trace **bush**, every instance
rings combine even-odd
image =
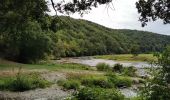
[[[80,82],[76,80],[59,80],[58,82],[58,86],[59,85],[64,87],[64,89],[72,89],[76,90],[80,88]]]
[[[105,63],[98,63],[96,66],[97,70],[100,71],[109,71],[111,69],[109,65]]]
[[[107,79],[108,78],[103,78],[93,77],[89,77],[87,78],[83,78],[81,81],[82,85],[83,85],[91,87],[97,87],[106,88],[110,88],[114,87],[114,84],[110,83]]]
[[[104,76],[107,76],[108,81],[114,84],[117,82],[117,75],[114,73],[109,73]]]
[[[129,66],[131,67],[124,68],[123,71],[123,75],[132,76],[130,77],[137,76],[136,72],[138,70],[133,66]]]
[[[112,69],[113,72],[117,72],[121,73],[123,70],[123,65],[118,63],[117,64],[116,63]]]
[[[82,89],[76,94],[75,98],[78,100],[124,100],[124,96],[118,91],[114,89],[110,89],[96,88],[91,88],[87,87]]]
[[[117,87],[130,87],[132,84],[132,80],[130,78],[121,76],[117,76],[114,74],[113,74],[109,73],[111,74],[106,74],[106,75],[108,78],[109,82],[110,82],[116,86]]]
[[[115,86],[120,87],[130,87],[132,84],[132,80],[130,78],[124,77],[118,77],[117,82],[116,81]]]
[[[12,77],[1,79],[0,80],[1,80],[0,83],[0,90],[5,90],[14,91],[18,91],[22,92],[28,90],[39,88],[44,88],[50,86],[51,83],[45,80],[43,80],[36,75],[26,76],[27,75],[20,76],[22,75],[17,75],[17,77]]]

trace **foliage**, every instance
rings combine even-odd
[[[75,98],[79,100],[124,100],[124,96],[118,91],[114,89],[109,89],[95,88],[91,88],[88,87],[84,88],[80,90],[79,91],[76,95]]]
[[[126,77],[118,77],[116,83],[115,81],[115,86],[120,87],[131,87],[132,83],[132,80],[130,78]]]
[[[97,70],[100,71],[109,71],[111,69],[109,65],[105,63],[98,63],[96,66]]]
[[[60,80],[56,83],[59,83],[57,84],[64,87],[64,89],[71,89],[78,90],[80,87],[80,82],[76,80]]]
[[[134,57],[130,54],[117,54],[113,55],[100,55],[94,56],[95,58],[100,59],[116,60],[121,61],[142,61],[147,62],[145,61],[150,62],[155,61],[158,59],[152,54],[139,54],[138,56]]]
[[[36,62],[40,60],[45,58],[50,55],[54,56],[54,58],[76,56],[89,56],[93,55],[114,54],[131,53],[133,45],[138,45],[139,49],[138,53],[145,53],[157,51],[158,52],[162,51],[166,44],[170,44],[170,37],[168,36],[160,35],[147,32],[132,30],[115,30],[104,27],[93,23],[88,21],[80,20],[61,16],[61,17],[57,18],[46,15],[43,19],[43,24],[41,21],[29,20],[22,25],[24,27],[18,29],[15,32],[11,31],[7,31],[6,34],[1,34],[0,46],[2,49],[0,50],[1,56],[25,63]],[[15,35],[8,35],[8,33],[11,34],[15,33]],[[138,59],[138,57],[134,58]],[[44,23],[46,26],[45,28]]]
[[[142,26],[148,25],[146,23],[150,21],[155,21],[159,19],[163,20],[164,25],[165,24],[169,24],[170,22],[170,8],[169,10],[170,6],[169,7],[170,3],[168,0],[139,0],[136,4],[136,9],[137,7],[139,14],[140,12],[140,16],[139,20],[142,22]]]
[[[144,87],[142,92],[141,94],[144,99],[149,100],[153,100],[157,99],[162,100],[169,100],[170,98],[170,90],[169,86],[170,82],[169,80],[170,80],[169,76],[170,74],[169,65],[170,67],[170,47],[167,47],[161,55],[158,55],[158,60],[157,65],[161,68],[154,69],[153,72],[153,77],[146,82],[145,87]]]
[[[115,84],[116,87],[130,87],[132,84],[132,80],[128,77],[118,76],[113,73],[108,73],[110,74],[106,74],[106,75],[108,79],[111,83]]]
[[[18,66],[22,67],[24,69],[42,69],[53,70],[53,71],[61,69],[67,69],[82,70],[94,70],[94,68],[90,67],[89,66],[80,64],[68,63],[63,64],[59,63],[48,62],[44,63],[30,64],[25,64],[9,61],[0,59],[0,70],[9,70],[15,68],[13,69],[17,69],[19,68]]]
[[[133,47],[132,45],[131,52],[132,53],[134,57],[138,56],[140,49],[139,51],[139,46],[138,45],[134,45]]]
[[[23,75],[19,74],[15,77],[8,77],[0,78],[0,90],[4,90],[15,91],[22,91],[20,92],[24,91],[38,88],[44,88],[50,86],[51,83],[47,81],[42,79],[36,74],[28,75]]]
[[[53,7],[55,10],[61,12],[59,13],[64,13],[68,14],[77,12],[82,15],[85,13],[86,13],[94,7],[96,8],[97,7],[99,6],[97,5],[108,4],[112,2],[112,0],[95,0],[97,1],[93,0],[86,1],[80,0],[73,0],[71,3],[71,1],[67,3],[63,2],[57,3],[57,5],[56,7],[54,3],[53,2]],[[52,2],[54,1],[52,0],[51,0]]]
[[[125,75],[133,77],[138,75],[136,73],[137,70],[134,66],[131,66],[123,68],[123,70],[122,74]]]
[[[102,77],[85,77],[87,78],[82,78],[81,81],[82,85],[84,85],[90,87],[97,87],[106,88],[110,88],[114,87],[114,84],[110,83],[107,79],[108,78]]]
[[[6,58],[25,63],[32,63],[36,62],[41,59],[43,59],[48,55],[51,53],[54,41],[52,37],[54,37],[53,32],[49,31],[50,25],[49,23],[50,19],[44,12],[48,11],[48,7],[45,1],[46,0],[39,0],[33,1],[35,0],[1,0],[0,3],[0,10],[1,8],[0,15],[0,23],[1,21],[0,28],[0,36],[2,40],[0,44],[1,44],[3,55]]]
[[[112,71],[115,72],[119,72],[120,74],[123,70],[123,65],[118,63],[116,64],[112,67]]]
[[[157,51],[158,52],[162,51],[164,47],[170,43],[170,37],[153,33],[133,30],[117,30],[107,28],[91,22],[82,20],[70,19],[67,17],[56,17],[50,16],[46,13],[49,11],[47,2],[44,0],[1,0],[0,3],[0,39],[0,56],[17,61],[24,63],[33,63],[45,58],[51,55],[55,57],[55,58],[69,56],[86,56],[90,55],[113,54],[117,54],[130,53],[134,51],[132,48],[134,45],[140,48],[139,49],[138,53],[145,53]],[[73,2],[66,3],[62,2],[55,5],[52,1],[54,9],[63,13],[73,13],[78,12],[82,15],[84,11],[91,10],[91,7],[96,7],[101,4],[108,4],[113,0],[89,0],[88,2],[83,0],[73,0]],[[167,7],[168,3],[152,1],[141,1],[137,4],[139,9],[146,11],[145,6],[147,7],[153,6],[148,4],[156,3],[159,9],[159,3]],[[147,13],[142,13],[146,18],[149,13],[153,7],[151,7]],[[168,22],[168,17],[163,16],[166,18],[165,22]],[[141,4],[145,8],[140,8]],[[164,13],[160,15],[166,15]]]
[[[138,49],[137,53],[148,53],[157,51],[158,52],[162,51],[164,47],[168,44],[170,44],[170,37],[168,36],[161,35],[148,32],[133,30],[122,30],[110,29],[91,22],[83,20],[70,18],[68,17],[61,16],[60,19],[56,19],[58,24],[58,31],[56,32],[58,40],[56,48],[60,48],[55,51],[59,51],[57,55],[58,57],[58,55],[62,57],[67,56],[89,56],[93,55],[114,54],[122,54],[126,53],[127,54],[132,52],[133,50],[133,46],[138,47]]]
[[[17,61],[24,63],[32,63],[45,58],[47,56],[51,54],[54,54],[60,50],[59,48],[55,48],[55,44],[57,45],[59,44],[56,44],[57,40],[54,34],[55,31],[56,33],[57,27],[56,19],[52,20],[54,18],[46,14],[49,11],[47,1],[43,0],[1,0],[0,3],[0,34],[0,47],[4,49],[0,50],[1,57],[3,57]],[[72,3],[68,3],[64,5],[64,11],[80,12],[90,8],[92,5],[93,7],[95,2],[95,7],[97,7],[97,3],[102,4],[108,3],[112,1],[103,0],[101,1],[91,1],[90,3],[77,1]],[[54,9],[56,10],[55,7],[59,7],[62,5],[60,4],[54,5],[54,4],[53,0],[51,0]],[[72,56],[76,55],[73,51]],[[70,10],[72,9],[76,10],[74,11]],[[59,55],[60,57],[60,53],[56,53]],[[87,8],[84,6],[88,6]],[[75,44],[74,41],[73,44]]]

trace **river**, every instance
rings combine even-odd
[[[126,61],[120,61],[112,60],[100,59],[96,59],[92,57],[72,57],[70,58],[62,58],[61,60],[57,60],[57,62],[62,63],[75,63],[82,64],[90,66],[94,66],[93,67],[97,65],[99,63],[104,63],[108,64],[112,67],[114,65],[118,63],[123,65],[125,67],[133,66],[137,69],[137,73],[139,76],[143,76],[148,75],[146,71],[145,72],[145,68],[148,68],[152,66],[148,63],[146,62],[142,62]],[[136,91],[131,88],[127,88],[123,89],[119,89],[122,94],[126,96],[124,97],[132,97],[137,96],[137,91]]]
[[[110,65],[111,66],[112,66],[118,63],[123,65],[124,67],[135,66],[133,67],[137,68],[137,73],[139,76],[143,76],[147,75],[147,74],[144,69],[144,68],[148,68],[152,66],[148,63],[146,62],[142,62],[126,61],[120,61],[112,60],[100,59],[96,59],[92,57],[72,57],[70,58],[62,58],[61,60],[57,60],[57,62],[62,63],[73,63],[84,64],[90,66],[95,66],[99,63],[105,63]]]

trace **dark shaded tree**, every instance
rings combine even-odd
[[[140,16],[139,20],[142,22],[142,26],[148,25],[146,23],[150,21],[155,21],[159,19],[163,20],[164,25],[165,24],[169,24],[170,22],[170,1],[168,0],[139,0],[136,4],[136,6],[138,10],[139,14],[140,12]]]
[[[0,52],[2,52],[0,56],[4,55],[7,59],[8,58],[22,62],[35,62],[43,58],[45,58],[45,55],[48,55],[54,52],[56,52],[55,46],[57,41],[54,34],[58,29],[58,24],[54,18],[46,14],[49,11],[47,2],[44,0],[0,0],[0,46],[2,49],[1,48]],[[69,12],[75,13],[73,12],[80,12],[82,13],[83,11],[90,10],[92,6],[96,8],[98,4],[105,4],[111,2],[110,0],[78,0],[73,0],[73,2],[66,3],[58,3],[56,4],[51,0],[52,5],[55,11],[70,13]],[[76,56],[76,54],[79,54],[79,50],[75,49],[76,45],[78,45],[73,41],[69,42],[71,43],[65,42],[65,44],[72,44],[66,48],[67,52],[65,53],[67,56],[72,55],[72,56]]]

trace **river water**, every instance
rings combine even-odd
[[[150,64],[146,62],[139,62],[125,61],[118,61],[112,60],[100,59],[96,59],[92,57],[75,57],[71,58],[64,58],[60,60],[57,61],[59,62],[72,63],[76,63],[83,64],[91,66],[95,66],[99,63],[105,63],[111,65],[111,66],[117,63],[119,63],[125,66],[125,67],[132,66],[136,67],[137,68],[145,68],[150,67]]]
[[[57,60],[57,62],[62,63],[74,63],[83,64],[91,66],[95,66],[99,63],[105,63],[110,65],[111,66],[112,66],[118,63],[123,65],[125,67],[133,66],[137,69],[137,73],[139,76],[143,76],[148,75],[145,70],[144,68],[148,68],[152,66],[149,63],[145,62],[138,62],[122,61],[109,60],[103,59],[96,59],[92,57],[73,57],[71,58],[62,58],[61,60]],[[124,97],[132,97],[137,96],[137,91],[136,91],[131,88],[127,88],[123,89],[119,89],[122,94],[126,96]]]

